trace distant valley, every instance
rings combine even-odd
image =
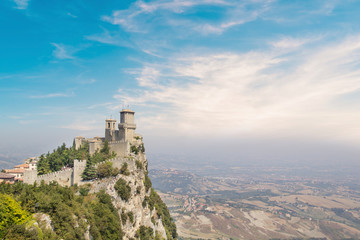
[[[305,239],[313,238],[320,239],[360,239],[360,184],[350,176],[341,181],[325,177],[307,176],[303,177],[290,174],[293,169],[259,168],[248,168],[235,168],[229,169],[229,174],[221,176],[224,169],[220,169],[216,177],[211,170],[209,176],[195,174],[188,171],[173,169],[151,169],[150,174],[154,187],[161,192],[161,196],[168,206],[177,224],[179,236],[183,239]]]

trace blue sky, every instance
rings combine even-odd
[[[123,105],[130,105],[137,113],[138,131],[146,137],[152,151],[160,151],[164,144],[172,148],[169,139],[175,143],[180,139],[204,140],[219,139],[231,139],[235,142],[240,139],[264,140],[333,142],[358,148],[360,136],[359,122],[360,118],[360,2],[343,0],[305,1],[248,0],[241,1],[215,0],[96,1],[92,0],[54,1],[25,0],[2,0],[0,4],[0,120],[1,126],[0,155],[3,159],[41,153],[64,142],[70,143],[75,135],[91,136],[103,134],[104,119],[111,116],[116,117]]]

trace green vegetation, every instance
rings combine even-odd
[[[141,186],[137,186],[136,191],[137,194],[140,194],[141,192]]]
[[[87,196],[90,190],[90,185],[88,185],[80,187],[79,192],[81,196]]]
[[[76,159],[85,160],[86,158],[87,162],[86,168],[84,171],[83,177],[86,181],[92,179],[96,177],[96,173],[93,165],[108,159],[114,158],[116,155],[114,152],[110,153],[110,149],[107,141],[105,141],[103,148],[99,151],[96,152],[90,157],[88,144],[86,144],[77,150],[76,151],[75,146],[68,148],[66,147],[65,143],[59,147],[51,153],[44,154],[40,156],[39,161],[37,165],[38,170],[38,174],[40,175],[61,170],[64,167],[73,167],[74,161]]]
[[[116,155],[113,151],[110,155],[110,149],[108,143],[109,142],[105,140],[103,148],[99,151],[96,151],[92,156],[88,155],[86,166],[82,175],[83,180],[91,180],[97,177],[104,177],[113,176],[118,174],[119,170],[115,168],[114,170],[111,165],[105,165],[99,164],[97,171],[94,166],[96,164],[112,158],[116,157]]]
[[[91,234],[95,239],[108,239],[121,240],[124,235],[121,228],[119,215],[114,207],[111,202],[111,197],[102,190],[97,195],[97,201],[92,204],[92,208],[94,215],[94,222],[95,226],[89,230]]]
[[[154,232],[152,228],[150,227],[148,227],[141,225],[135,236],[137,239],[144,240],[163,240],[163,239],[158,231],[155,232],[155,236],[154,237]]]
[[[169,239],[176,239],[177,237],[176,226],[173,220],[170,215],[170,213],[166,205],[155,191],[155,190],[151,188],[151,182],[150,178],[146,175],[145,174],[145,179],[144,181],[145,187],[151,189],[150,197],[145,196],[144,201],[143,199],[142,206],[144,207],[148,206],[150,210],[156,209],[158,216],[160,216],[163,224],[166,231],[167,237]]]
[[[141,145],[141,152],[144,153],[145,153],[145,148],[143,142]]]
[[[124,162],[120,170],[120,173],[126,176],[129,176],[130,174],[129,170],[128,169],[128,165],[125,161],[125,164]]]
[[[111,202],[111,197],[103,191],[97,194],[84,197],[75,195],[77,187],[62,187],[55,183],[47,185],[42,182],[39,186],[20,183],[16,183],[12,185],[2,183],[0,186],[0,238],[11,239],[83,239],[88,225],[90,225],[90,232],[94,239],[122,239],[123,234],[120,223],[120,219],[116,211]],[[54,232],[40,228],[28,227],[32,223],[31,213],[44,213],[49,215],[51,219]]]
[[[143,168],[143,163],[142,165],[141,161],[137,160],[135,162],[137,169],[138,169],[142,170]]]
[[[126,213],[125,214],[125,209],[123,209],[121,215],[120,214],[122,224],[125,225],[128,217]]]
[[[135,153],[137,155],[139,152],[139,150],[137,146],[133,145],[132,145],[130,149],[132,153]]]
[[[137,232],[137,236],[135,236],[141,240],[147,240],[154,239],[154,233],[152,228],[148,227],[146,227],[142,225]]]
[[[120,169],[111,167],[113,166],[112,162],[105,162],[100,164],[99,164],[97,168],[97,174],[99,178],[103,178],[112,176],[116,176],[119,172],[119,170]]]
[[[129,211],[127,214],[129,219],[131,223],[134,223],[134,215],[132,211]]]
[[[152,186],[151,180],[150,179],[146,173],[144,180],[144,183],[146,192],[148,192],[148,191]]]
[[[19,225],[23,224],[31,219],[31,217],[30,213],[22,209],[22,208],[19,203],[15,201],[12,197],[6,194],[0,194],[0,237],[1,239],[5,236],[7,229],[10,229],[16,225]]]
[[[123,200],[128,201],[131,196],[131,188],[127,183],[125,180],[120,178],[117,182],[116,182],[114,187],[118,194]]]
[[[37,165],[39,175],[40,175],[61,170],[61,168],[65,166],[72,167],[75,159],[88,159],[89,157],[88,149],[88,145],[86,144],[82,147],[80,149],[76,150],[74,146],[69,148],[66,147],[65,143],[59,147],[51,153],[44,154],[40,156],[39,161]]]

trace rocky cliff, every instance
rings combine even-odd
[[[13,185],[7,184],[0,184],[0,194],[4,194],[3,199],[13,199],[19,206],[4,200],[0,209],[7,209],[1,216],[0,238],[7,239],[23,239],[22,236],[26,236],[30,239],[152,239],[173,239],[177,238],[176,227],[170,216],[168,209],[156,192],[152,188],[151,180],[148,176],[146,155],[141,151],[135,151],[130,156],[108,160],[95,165],[98,178],[82,182],[78,185],[70,186],[62,186],[55,181],[48,184],[44,182],[32,184],[17,183]],[[9,210],[8,206],[13,206],[14,211]]]

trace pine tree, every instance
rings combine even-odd
[[[45,174],[50,172],[50,165],[48,159],[49,158],[47,158],[43,155],[41,155],[38,164],[37,162],[37,166],[38,174],[41,175]]]
[[[93,164],[92,165],[92,161],[89,159],[86,164],[86,166],[83,173],[82,174],[82,178],[85,180],[90,180],[96,178],[97,176],[96,170]]]
[[[107,140],[105,140],[104,145],[100,152],[105,154],[108,155],[109,155],[110,151],[109,144]]]

